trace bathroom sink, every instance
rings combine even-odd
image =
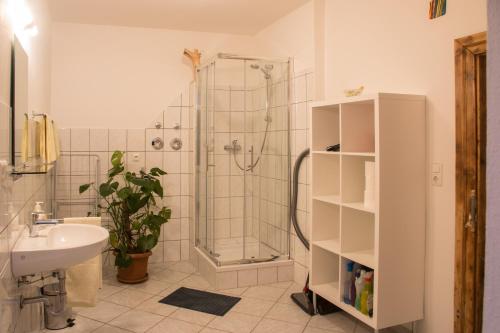
[[[12,250],[11,259],[12,271],[15,276],[20,276],[61,269],[65,269],[94,257],[100,253],[107,244],[109,234],[107,230],[98,226],[78,224],[70,224],[66,225],[58,225],[48,228],[45,233],[41,232],[39,237],[29,237],[27,233],[23,234],[17,242]]]

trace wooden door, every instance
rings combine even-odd
[[[486,33],[480,33],[455,40],[456,111],[456,235],[455,268],[455,312],[454,329],[455,333],[480,333],[482,328],[482,314],[484,275],[485,230],[485,188],[486,184],[485,177],[486,163],[485,159],[486,147],[486,54],[487,50]]]

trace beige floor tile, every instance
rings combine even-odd
[[[243,294],[244,297],[249,297],[256,298],[273,301],[276,301],[284,294],[285,290],[280,288],[271,287],[264,285],[263,286],[259,286],[249,287]]]
[[[287,304],[276,303],[266,315],[265,317],[277,320],[285,321],[291,323],[301,325],[305,327],[309,321],[311,317],[307,314],[299,307],[295,305]]]
[[[131,289],[125,289],[106,298],[106,301],[121,305],[126,306],[131,308],[136,306],[151,297],[151,294],[146,293]]]
[[[274,283],[267,285],[269,286],[277,288],[287,289],[291,286],[293,282],[291,281],[288,281],[284,282],[280,282]]]
[[[173,313],[169,316],[171,318],[185,321],[199,325],[204,326],[206,325],[216,317],[215,315],[197,311],[195,311],[183,308],[179,308],[178,310]]]
[[[213,321],[208,324],[208,327],[217,329],[229,332],[240,333],[246,333],[251,332],[261,319],[261,317],[253,316],[245,314],[234,312],[230,312],[222,317],[216,317]]]
[[[105,323],[106,323],[112,320],[125,312],[131,310],[127,307],[112,303],[104,301],[99,301],[95,307],[85,308],[74,308],[74,310],[79,315]]]
[[[279,303],[288,304],[295,304],[291,298],[291,295],[294,293],[302,292],[303,291],[303,287],[295,283],[290,286],[280,298],[278,301]]]
[[[103,287],[97,291],[97,297],[100,299],[104,299],[124,289],[124,287],[119,286],[115,285],[105,284],[103,282]]]
[[[196,275],[190,275],[179,283],[183,286],[196,289],[203,290],[210,288],[210,284],[203,277]]]
[[[308,326],[303,332],[304,333],[335,333],[338,331],[334,331],[326,330],[322,329]]]
[[[219,330],[206,327],[207,328],[205,328],[200,332],[203,333],[227,333],[227,332]]]
[[[92,332],[95,333],[127,333],[131,332],[131,331],[115,327],[107,325],[103,325],[105,326],[102,326],[98,329]]]
[[[196,269],[190,262],[186,261],[181,261],[170,266],[169,268],[172,270],[185,273],[191,274],[196,272]]]
[[[191,274],[171,270],[167,269],[159,272],[150,274],[150,278],[154,280],[157,280],[172,283],[177,283],[189,276]]]
[[[155,295],[158,294],[164,290],[165,290],[172,285],[170,283],[154,280],[149,279],[149,280],[139,284],[130,285],[129,288],[135,290],[148,293]]]
[[[275,303],[273,302],[259,299],[244,297],[230,310],[232,311],[251,315],[258,316],[263,316],[272,308]]]
[[[136,309],[147,312],[159,315],[166,317],[168,316],[178,309],[178,307],[173,306],[166,304],[160,303],[159,301],[164,297],[160,296],[155,296],[141,303],[135,307]]]
[[[356,322],[353,318],[342,312],[338,312],[331,314],[322,316],[318,315],[312,317],[309,322],[308,326],[316,328],[319,328],[336,332],[348,333],[352,333],[356,325]]]
[[[170,318],[165,318],[165,319],[148,331],[148,333],[195,333],[200,332],[204,327],[197,325],[183,321],[178,320]]]
[[[374,331],[374,329],[368,326],[361,322],[357,322],[356,327],[354,331],[354,333],[373,333]],[[390,331],[390,329],[385,329],[387,330],[381,330],[381,332],[389,333]]]
[[[154,326],[161,321],[164,317],[159,315],[153,314],[147,312],[135,310],[130,310],[132,311],[127,312],[116,318],[108,324],[113,326],[129,330],[138,333],[142,333],[146,331]]]
[[[270,319],[265,317],[257,326],[252,332],[255,333],[300,333],[304,330],[304,326],[282,321]]]
[[[241,288],[225,289],[221,290],[217,290],[213,288],[208,288],[207,291],[232,296],[240,296],[249,288],[247,287],[239,287]]]
[[[94,331],[98,328],[104,325],[103,324],[102,322],[97,321],[87,318],[80,316],[76,316],[75,325],[61,330],[57,330],[57,332],[67,333],[89,333]],[[54,330],[50,330],[46,329],[41,332],[46,333],[54,332]]]

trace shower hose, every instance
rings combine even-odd
[[[296,161],[294,166],[293,175],[293,181],[291,203],[291,220],[297,235],[300,240],[303,244],[306,249],[309,250],[310,246],[309,242],[304,235],[298,224],[297,217],[297,210],[298,188],[298,183],[300,168],[304,158],[308,156],[310,152],[310,148],[308,148],[301,152]]]

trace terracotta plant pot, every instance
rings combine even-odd
[[[153,253],[149,251],[145,253],[132,254],[128,254],[132,257],[132,264],[125,268],[118,267],[117,281],[128,284],[134,284],[143,282],[148,280],[148,259]]]

